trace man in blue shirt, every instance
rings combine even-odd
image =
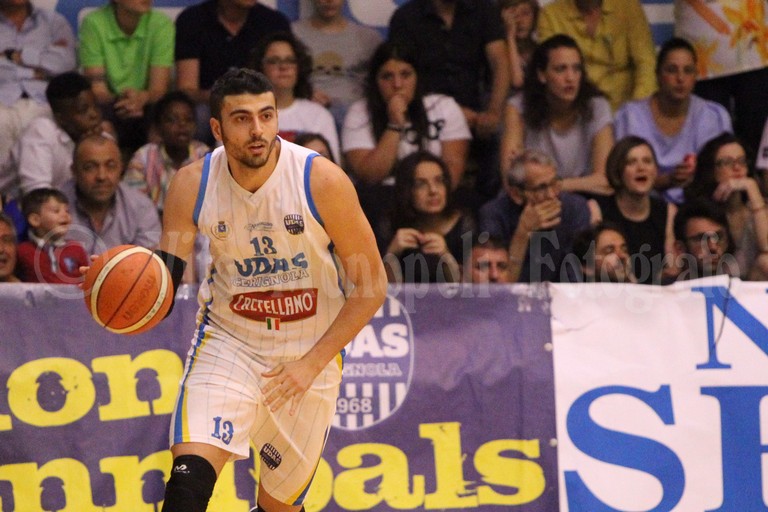
[[[554,161],[541,151],[528,149],[516,158],[506,176],[508,186],[507,193],[485,204],[479,211],[479,230],[501,238],[509,244],[511,282],[558,282],[568,275],[562,264],[571,249],[574,236],[592,223],[592,213],[586,199],[582,196],[561,191],[560,180],[557,176]]]

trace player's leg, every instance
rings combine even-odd
[[[258,503],[256,508],[252,509],[252,512],[303,512],[305,508],[301,505],[288,505],[277,500],[268,493],[260,483],[258,494]]]
[[[190,442],[177,444],[171,448],[174,459],[170,478],[166,486],[165,495],[162,512],[205,512],[219,473],[231,456],[229,452],[215,446],[207,444]]]

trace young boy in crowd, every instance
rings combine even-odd
[[[80,282],[79,266],[88,266],[89,262],[85,249],[78,241],[64,241],[72,220],[69,211],[69,203],[67,197],[61,191],[51,188],[40,188],[30,192],[22,198],[22,211],[29,227],[27,240],[18,245],[19,274],[23,282],[40,282],[58,284],[72,284]]]

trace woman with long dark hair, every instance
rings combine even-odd
[[[711,200],[721,205],[725,210],[728,226],[735,246],[733,254],[738,264],[741,278],[751,280],[768,280],[768,213],[764,196],[759,186],[745,149],[739,138],[731,133],[725,132],[707,142],[698,154],[696,171],[692,182],[685,190],[686,201],[696,199]]]
[[[384,236],[387,240],[384,262],[390,282],[454,282],[460,279],[460,266],[463,260],[465,245],[470,248],[474,223],[471,215],[454,206],[451,196],[451,178],[446,164],[438,157],[426,151],[418,151],[401,160],[396,167],[395,201],[391,212],[388,232]]]
[[[522,92],[509,100],[505,115],[505,125],[501,151],[501,170],[503,175],[515,157],[525,149],[537,149],[551,156],[556,162],[558,176],[563,179],[562,188],[566,191],[605,195],[611,192],[605,177],[605,161],[613,143],[612,118],[610,105],[603,95],[587,78],[582,54],[576,42],[569,36],[558,34],[540,43],[534,51],[526,75]]]
[[[453,98],[440,94],[423,94],[416,71],[416,59],[411,48],[393,42],[386,42],[379,46],[372,57],[367,78],[365,98],[352,104],[347,112],[342,130],[342,147],[350,172],[359,180],[368,184],[378,184],[390,176],[396,162],[411,153],[421,150],[427,150],[443,159],[449,170],[454,188],[459,184],[464,173],[471,134],[459,106]]]

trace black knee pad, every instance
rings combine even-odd
[[[171,476],[166,485],[165,496],[162,512],[205,512],[217,478],[215,470],[207,460],[197,455],[182,455],[174,459]]]

